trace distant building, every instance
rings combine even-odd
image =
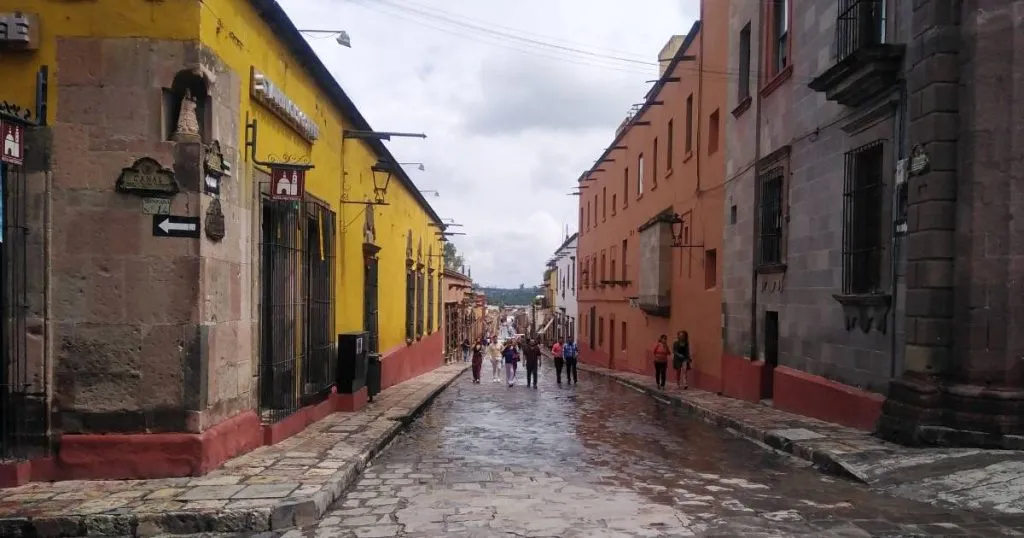
[[[555,252],[553,257],[554,267],[554,284],[552,307],[554,318],[554,338],[563,339],[571,338],[576,339],[578,311],[577,296],[577,259],[578,233],[572,233]]]

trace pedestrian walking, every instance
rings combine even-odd
[[[551,349],[554,364],[556,372],[556,383],[561,386],[562,371],[564,363],[564,360],[562,356],[562,345],[561,338],[556,340]]]
[[[692,361],[687,331],[679,331],[676,340],[673,344],[673,367],[676,371],[677,377],[677,387],[680,386],[684,389],[688,388],[687,373],[691,369]]]
[[[531,379],[533,388],[537,389],[538,374],[541,351],[539,345],[535,340],[531,338],[526,343],[523,350],[527,375],[527,387],[531,387]]]
[[[480,383],[482,365],[483,361],[483,354],[484,346],[482,342],[479,342],[472,347],[472,366],[473,383],[478,384]]]
[[[652,353],[654,361],[656,384],[660,389],[664,389],[667,375],[668,360],[670,355],[670,350],[667,341],[667,335],[662,334],[652,349]]]
[[[566,379],[566,384],[578,384],[578,373],[577,369],[579,352],[578,347],[571,336],[562,348],[562,355],[565,363]]]
[[[465,339],[461,345],[461,348],[463,356],[463,362],[470,362],[471,348],[469,338]]]
[[[492,369],[492,383],[496,383],[501,381],[500,376],[500,370],[502,355],[502,346],[495,340],[493,340],[486,350],[491,363]]]
[[[519,358],[514,342],[508,341],[502,355],[505,365],[507,387],[512,387],[514,384],[516,373],[516,369]]]

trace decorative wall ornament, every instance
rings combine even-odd
[[[142,157],[134,162],[131,166],[123,169],[117,180],[115,187],[116,191],[144,196],[156,195],[171,196],[177,194],[180,190],[173,171],[160,165],[155,159],[148,157]]]
[[[210,194],[219,194],[221,182],[223,177],[229,173],[230,166],[225,162],[219,141],[213,141],[211,144],[204,146],[204,183],[205,191]]]
[[[0,101],[0,115],[6,115],[18,118],[27,122],[32,122],[32,111],[14,103],[12,103],[5,101]]]
[[[375,244],[375,232],[374,211],[373,206],[367,206],[364,214],[365,216],[363,232],[364,238],[364,243],[369,244]]]
[[[174,141],[179,142],[187,142],[196,143],[201,142],[201,138],[197,113],[197,102],[190,90],[186,89],[181,104],[175,132],[173,136]]]
[[[407,259],[412,260],[413,258],[413,245],[412,232],[410,229],[407,233],[406,255]]]
[[[891,307],[891,295],[878,295],[858,295],[854,296],[834,295],[834,299],[841,304],[843,310],[846,330],[851,330],[855,327],[859,327],[866,335],[873,328],[883,334],[887,333],[888,314]]]
[[[416,259],[418,263],[421,267],[424,265],[423,262],[422,238],[419,238],[416,254]]]
[[[223,213],[220,199],[216,197],[212,199],[206,212],[205,229],[205,233],[208,238],[213,241],[218,242],[224,238],[226,233],[225,224],[225,218]]]

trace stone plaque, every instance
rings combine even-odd
[[[169,215],[171,207],[171,200],[166,198],[143,198],[142,203],[142,211],[144,214],[155,215]]]
[[[137,160],[129,167],[123,169],[116,183],[116,189],[120,192],[139,195],[173,195],[178,193],[180,189],[172,170],[162,167],[155,159],[144,157]]]
[[[205,234],[211,240],[217,242],[221,241],[226,236],[225,223],[225,218],[222,209],[221,203],[219,198],[213,198],[211,201],[206,213]]]

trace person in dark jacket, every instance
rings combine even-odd
[[[480,383],[481,371],[483,360],[483,354],[484,346],[482,342],[481,342],[474,345],[472,349],[472,367],[473,383],[478,384]]]
[[[468,338],[463,341],[460,347],[463,355],[463,362],[469,362],[471,357],[471,345]]]
[[[505,364],[506,376],[506,380],[508,387],[512,387],[515,381],[517,366],[519,359],[519,354],[514,342],[510,340],[506,345],[502,353],[503,360]]]
[[[531,378],[533,388],[537,389],[538,372],[540,361],[541,351],[537,342],[533,339],[529,339],[523,349],[527,375],[527,386],[531,387]]]
[[[673,344],[673,367],[676,371],[677,375],[677,386],[688,389],[687,373],[691,368],[691,355],[687,331],[679,331],[676,340]]]

